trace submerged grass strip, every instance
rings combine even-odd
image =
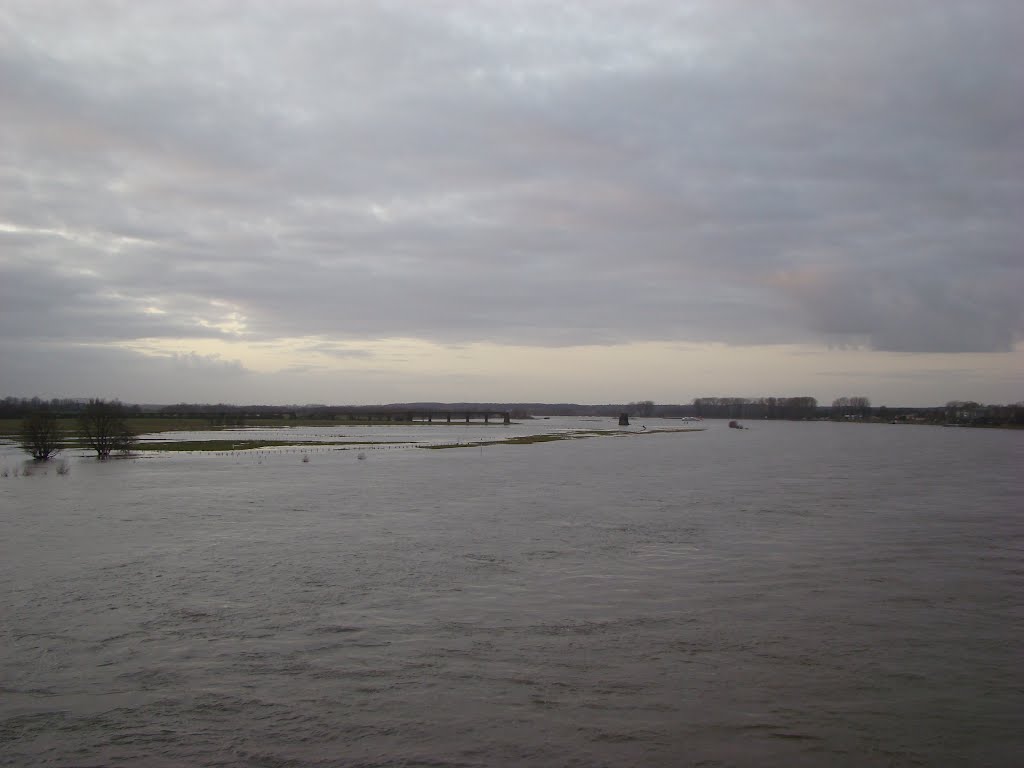
[[[537,435],[516,437],[505,440],[483,441],[475,441],[417,446],[421,448],[434,450],[474,447],[479,447],[495,445],[518,445],[556,441],[572,437],[572,435],[564,434],[545,434]]]
[[[302,442],[279,440],[198,440],[196,441],[143,441],[134,446],[133,452],[155,451],[168,452],[218,452],[255,450],[265,448],[287,447],[300,448],[313,448],[333,446],[365,446],[395,444],[404,444],[399,442],[365,441],[344,441]]]
[[[457,448],[466,448],[499,445],[523,445],[537,443],[605,436],[638,436],[665,433],[704,431],[699,428],[666,428],[641,431],[604,430],[584,430],[561,433],[551,433],[516,437],[504,440],[462,442],[453,444],[423,445],[418,447],[434,450]]]

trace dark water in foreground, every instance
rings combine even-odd
[[[73,460],[71,473],[0,478],[0,764],[14,766],[490,766],[718,766],[1017,766],[1024,758],[1024,508],[1021,501],[1022,433],[906,426],[760,423],[741,433],[714,421],[704,433],[609,437],[531,445],[433,451],[414,449],[318,452],[305,464],[295,452],[243,457],[171,455],[132,461]]]

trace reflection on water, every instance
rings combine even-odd
[[[881,425],[758,423],[741,432],[712,421],[707,431],[428,451],[410,447],[335,449],[277,450],[212,455],[164,453],[121,462],[73,458],[71,473],[0,478],[0,763],[7,765],[691,765],[1015,765],[1022,749],[1022,537],[1019,433]],[[594,426],[574,419],[513,425],[426,427],[438,442]],[[422,442],[421,426],[334,429],[327,438]],[[0,464],[21,462],[8,450]]]

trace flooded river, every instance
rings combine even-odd
[[[106,462],[70,455],[67,475],[28,466],[10,445],[0,452],[0,765],[11,766],[819,766],[1019,765],[1024,749],[1024,507],[1021,500],[1024,433],[915,426],[764,422],[736,431],[715,420],[702,432],[652,433],[680,422],[640,421],[622,434],[533,444],[423,450],[416,443],[453,443],[548,431],[617,428],[612,420],[555,419],[516,425],[308,429],[303,440],[378,440],[380,445],[157,454]],[[240,436],[259,440],[281,433],[245,431]]]

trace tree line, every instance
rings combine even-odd
[[[702,418],[792,420],[816,419],[819,415],[817,398],[807,396],[795,397],[767,397],[753,398],[731,397],[702,397],[694,400],[695,416]]]

